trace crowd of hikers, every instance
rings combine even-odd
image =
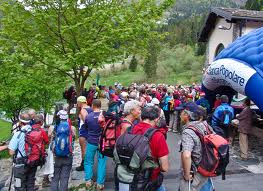
[[[160,84],[132,84],[127,88],[118,83],[114,85],[109,87],[93,85],[88,91],[85,90],[81,96],[77,97],[73,87],[65,92],[64,96],[69,102],[55,114],[54,123],[46,131],[43,127],[44,119],[42,114],[37,114],[32,108],[19,114],[19,122],[14,126],[12,138],[8,146],[10,155],[14,156],[14,163],[13,172],[15,182],[14,186],[17,191],[28,191],[35,190],[35,178],[38,167],[45,165],[46,158],[50,157],[54,158],[54,163],[48,165],[54,165],[53,173],[45,175],[43,184],[47,184],[51,180],[50,190],[55,191],[68,191],[68,184],[73,162],[74,148],[74,140],[78,137],[81,150],[82,161],[76,169],[78,171],[84,171],[85,175],[86,190],[104,190],[107,159],[112,158],[115,164],[114,169],[115,191],[166,191],[164,183],[165,173],[169,171],[169,151],[167,141],[167,132],[182,134],[180,149],[182,162],[182,174],[179,187],[180,191],[209,191],[214,189],[211,177],[221,175],[224,180],[226,167],[229,161],[230,127],[231,120],[235,118],[234,109],[229,105],[230,99],[225,95],[215,95],[215,101],[213,105],[209,103],[199,85],[185,86],[172,86]],[[252,113],[249,108],[251,100],[245,99],[245,109],[236,117],[240,120],[241,148],[241,156],[244,160],[248,158],[247,137],[247,132],[252,119]],[[74,127],[69,117],[69,108],[74,106],[75,101],[78,112],[78,128]],[[93,168],[95,158],[97,161],[96,180],[95,182]],[[109,106],[105,109],[102,105],[106,99]]]

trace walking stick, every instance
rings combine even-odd
[[[8,191],[10,191],[11,190],[12,180],[14,172],[14,162],[12,165],[12,168],[10,180]]]
[[[191,191],[191,180],[189,180],[188,183],[188,190]]]

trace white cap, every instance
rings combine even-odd
[[[65,110],[61,110],[56,114],[58,115],[60,119],[65,120],[67,120],[68,119],[68,115],[66,111]]]

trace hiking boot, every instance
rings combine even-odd
[[[84,162],[83,159],[79,167],[76,167],[76,171],[84,171]]]
[[[52,184],[51,183],[49,179],[48,176],[46,176],[43,178],[42,185],[43,189],[44,187],[48,187]]]
[[[104,190],[104,185],[97,184],[97,190]]]
[[[94,182],[91,180],[90,180],[86,182],[86,191],[93,191],[94,189]]]

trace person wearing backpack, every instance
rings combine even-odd
[[[162,172],[167,172],[169,168],[169,163],[168,159],[169,151],[168,146],[162,133],[156,129],[156,125],[158,124],[160,112],[156,106],[149,106],[142,109],[141,117],[142,121],[140,123],[129,129],[122,135],[121,135],[117,141],[114,152],[115,170],[115,180],[116,190],[123,191],[163,191],[166,189],[163,185],[163,176]],[[135,156],[138,156],[135,161],[134,158]]]
[[[18,131],[16,131],[11,139],[8,147],[9,149],[9,153],[13,158],[14,165],[13,170],[15,181],[14,187],[16,191],[31,191],[35,190],[35,176],[37,169],[38,165],[43,165],[45,161],[45,153],[44,144],[48,142],[47,135],[44,135],[40,128],[41,119],[37,117],[35,119],[36,126],[33,129],[30,125],[30,117],[27,113],[23,113],[19,115],[19,125],[20,127]]]
[[[68,119],[68,115],[66,111],[62,110],[59,113],[60,123],[54,127],[53,132],[54,136],[53,137],[53,142],[51,147],[55,157],[54,170],[54,175],[51,184],[51,191],[67,191],[68,189],[68,183],[72,167],[73,157],[73,145],[75,134],[75,128],[69,123]]]
[[[93,177],[93,171],[94,159],[96,152],[97,154],[98,161],[97,172],[97,188],[98,190],[102,190],[104,189],[104,185],[106,173],[106,165],[107,157],[102,155],[98,149],[100,136],[101,136],[101,128],[98,120],[101,113],[101,101],[97,99],[93,99],[92,106],[93,112],[89,114],[86,118],[85,123],[87,125],[88,129],[87,143],[85,157],[84,163],[84,167],[86,186],[86,190],[91,190],[93,189],[95,185],[92,179]]]
[[[170,120],[170,114],[169,101],[173,99],[172,91],[170,89],[166,92],[168,92],[167,94],[163,99],[163,106],[162,108],[164,112],[166,122],[167,126],[169,126]],[[170,126],[169,128],[171,128]]]
[[[92,108],[87,104],[87,100],[86,97],[82,96],[79,96],[77,99],[77,105],[80,110],[79,115],[79,142],[81,150],[81,158],[82,160],[80,166],[76,167],[76,170],[79,171],[83,171],[84,169],[84,159],[86,150],[87,138],[88,131],[87,128],[84,123],[87,115],[92,112]]]
[[[134,124],[135,122],[140,120],[141,111],[140,102],[136,101],[137,100],[133,100],[125,103],[124,108],[124,117],[121,121],[120,123],[121,129],[121,134],[123,134],[127,129],[128,128]]]
[[[209,177],[213,177],[222,174],[222,178],[224,179],[225,171],[227,165],[229,161],[229,149],[228,142],[222,137],[216,134],[214,134],[213,130],[203,118],[205,115],[204,109],[194,103],[191,102],[186,104],[184,109],[181,114],[181,120],[184,125],[182,134],[181,151],[182,166],[183,170],[179,188],[180,191],[200,191],[204,185],[208,184]]]
[[[212,119],[212,126],[214,131],[219,135],[227,139],[229,139],[230,126],[231,122],[234,117],[234,109],[227,103],[229,103],[229,99],[226,95],[222,95],[220,98],[221,101],[221,105],[217,107],[213,114]]]

